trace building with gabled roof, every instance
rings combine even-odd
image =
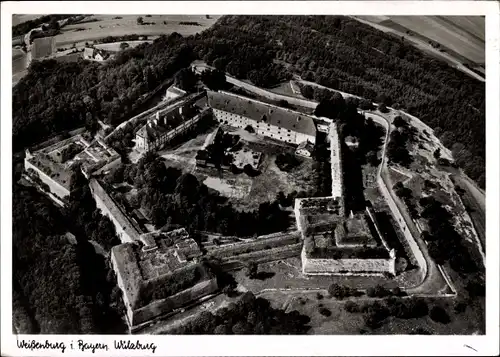
[[[207,91],[208,100],[208,104],[212,109],[214,116],[219,122],[240,128],[244,128],[251,125],[257,134],[297,145],[303,142],[309,142],[315,145],[316,139],[316,127],[313,118],[305,114],[294,111],[234,94],[222,91]]]
[[[110,58],[110,54],[103,50],[97,48],[91,47],[85,47],[84,49],[83,58],[86,60],[91,60],[101,62],[106,60]]]

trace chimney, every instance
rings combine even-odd
[[[182,115],[183,113],[183,107],[181,107],[183,106],[179,107],[179,114]]]
[[[352,219],[354,218],[354,215],[352,210],[351,209],[349,218]]]

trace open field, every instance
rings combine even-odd
[[[328,287],[333,283],[336,283],[354,288],[363,289],[380,284],[389,288],[394,287],[399,285],[395,279],[388,279],[382,276],[345,276],[340,275],[336,276],[307,276],[302,273],[300,257],[295,257],[278,261],[260,264],[258,270],[268,276],[267,279],[251,279],[246,276],[244,270],[234,271],[234,276],[239,285],[246,290],[256,293],[268,289],[272,291],[276,289],[295,289],[299,291],[304,291],[311,290],[326,295]]]
[[[485,64],[485,17],[475,16],[391,16],[390,19],[394,22],[410,30],[428,38],[457,53],[477,64]]]
[[[360,16],[360,18],[378,25],[402,32],[406,35],[406,31],[412,31],[412,35],[423,40],[431,40],[475,63],[484,65],[485,61],[485,18],[480,16]]]
[[[112,52],[118,52],[121,50],[120,47],[121,43],[125,42],[130,46],[127,48],[133,48],[143,43],[152,43],[153,41],[151,38],[150,40],[146,40],[128,41],[114,42],[112,43],[98,44],[94,46],[96,48]]]
[[[34,20],[38,18],[43,16],[44,15],[30,14],[15,14],[13,15],[12,16],[12,26],[15,26],[22,23],[29,21]]]
[[[203,15],[152,15],[148,17],[145,15],[92,15],[87,18],[97,20],[97,21],[74,24],[66,26],[62,29],[62,33],[56,36],[57,46],[95,40],[109,36],[120,36],[132,34],[152,36],[158,36],[175,32],[185,36],[193,35],[206,29],[213,25],[220,16],[210,16],[209,20]],[[179,22],[196,22],[200,25],[183,25]],[[139,16],[143,18],[144,25],[136,24]]]
[[[410,42],[418,49],[446,62],[451,66],[467,74],[472,77],[484,82],[484,73],[485,53],[484,41],[477,37],[475,34],[482,20],[484,30],[484,18],[480,17],[470,17],[474,20],[454,20],[454,25],[444,22],[442,18],[437,19],[431,16],[397,16],[395,20],[393,16],[389,17],[385,16],[356,16],[355,19],[361,22],[371,26],[381,31],[392,34],[398,37],[402,36]],[[456,23],[461,21],[464,28],[466,21],[474,21],[474,26],[469,25],[464,35],[464,30],[458,32]],[[441,49],[435,48],[429,44],[429,39],[441,45]],[[474,71],[464,65],[465,62],[475,69]]]

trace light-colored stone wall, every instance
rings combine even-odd
[[[58,197],[62,199],[66,198],[70,194],[69,190],[65,188],[65,187],[58,183],[43,172],[26,159],[25,158],[24,164],[26,171],[30,168],[37,172],[41,180],[49,186],[52,193],[56,195]]]
[[[101,210],[103,214],[109,217],[113,223],[116,231],[122,243],[132,242],[139,239],[140,232],[133,226],[131,222],[127,224],[121,222],[129,222],[129,220],[114,203],[110,196],[109,196],[95,179],[90,179],[90,186],[92,194],[96,202],[96,206]],[[116,217],[116,215],[121,215],[121,217]],[[114,213],[111,212],[113,209]]]
[[[336,122],[331,122],[329,131],[330,149],[331,158],[330,162],[331,166],[332,190],[332,197],[343,197],[342,167],[341,154],[341,149],[339,137]]]
[[[297,145],[305,141],[308,141],[314,144],[315,142],[315,137],[296,132],[263,122],[259,122],[252,119],[228,112],[217,109],[213,109],[214,116],[219,122],[224,123],[227,121],[228,125],[244,129],[247,125],[251,125],[255,130],[257,134],[278,140],[290,143],[297,144]]]
[[[387,259],[319,259],[307,258],[305,250],[304,248],[301,253],[303,274],[339,274],[347,272],[353,274],[359,273],[360,274],[367,274],[371,273],[376,274],[388,273],[395,274],[395,256]]]
[[[119,274],[120,270],[119,270],[117,265],[116,258],[112,249],[111,254],[111,261],[113,269],[114,270],[116,274],[117,284],[121,291],[123,292],[125,291],[125,287],[121,274]],[[133,310],[130,302],[128,299],[128,295],[124,293],[122,293],[123,302],[126,309],[127,320],[129,324],[132,320],[133,316]]]
[[[203,281],[188,289],[182,291],[165,299],[154,301],[148,305],[139,309],[133,310],[129,323],[132,326],[138,325],[144,323],[180,307],[209,294],[213,293],[219,289],[215,278]]]

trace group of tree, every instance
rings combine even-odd
[[[300,165],[300,160],[292,153],[282,153],[278,155],[277,154],[275,161],[277,167],[282,171],[283,171],[287,172]]]
[[[402,199],[406,206],[410,214],[413,219],[418,219],[420,216],[415,203],[416,199],[413,195],[413,191],[409,188],[405,186],[400,180],[393,187],[394,190],[397,196]]]
[[[127,182],[139,190],[137,195],[127,203],[135,208],[142,207],[149,215],[154,225],[160,227],[168,223],[181,225],[192,231],[198,230],[216,232],[225,235],[250,236],[282,231],[288,228],[289,222],[289,213],[281,209],[280,205],[277,201],[261,203],[258,209],[253,211],[240,211],[235,209],[229,201],[214,190],[210,190],[193,175],[188,173],[183,174],[181,170],[170,167],[166,167],[164,162],[153,153],[148,153],[136,164],[125,164],[111,172],[112,177],[109,182]]]
[[[225,73],[219,70],[215,69],[211,70],[212,69],[207,69],[201,73],[200,78],[203,83],[211,90],[221,90],[228,89],[229,86],[226,80]]]
[[[70,333],[122,333],[126,330],[121,319],[124,307],[114,274],[105,258],[97,253],[85,236],[76,235],[77,243],[72,245],[64,234],[70,229],[66,215],[53,205],[49,200],[34,189],[15,184],[13,205],[13,279],[15,316],[22,316],[22,322],[15,325],[28,329],[19,333],[65,334]]]
[[[116,234],[115,226],[107,216],[102,215],[96,204],[89,187],[86,179],[79,168],[75,167],[72,174],[71,181],[71,188],[69,202],[66,212],[72,231],[79,235],[87,237],[88,240],[92,240],[98,243],[108,252],[114,245],[120,244],[120,241]]]
[[[482,272],[482,267],[480,263],[476,262],[477,259],[470,254],[474,250],[467,244],[465,239],[458,233],[453,223],[454,222],[452,214],[437,200],[433,196],[420,198],[419,203],[422,208],[421,217],[428,220],[429,231],[422,232],[422,237],[427,242],[429,253],[436,263],[441,264],[448,263],[452,269],[460,273],[476,275]]]
[[[419,318],[427,316],[429,313],[429,308],[425,299],[417,297],[415,298],[403,299],[392,296],[390,296],[383,299],[363,303],[359,303],[352,301],[347,301],[344,306],[345,310],[350,313],[362,313],[366,328],[373,330],[381,326],[391,316],[396,318],[407,319]]]
[[[32,29],[40,27],[44,24],[48,24],[48,29],[59,29],[58,21],[67,18],[69,18],[76,15],[62,14],[50,14],[52,15],[47,15],[39,17],[35,19],[20,23],[12,27],[12,36],[18,36],[27,34]]]
[[[286,334],[290,334],[294,335],[307,333],[310,327],[308,325],[310,319],[308,316],[302,315],[296,310],[289,312],[271,307],[270,302],[264,298],[256,297],[251,292],[247,292],[236,302],[232,302],[226,307],[220,309],[213,313],[206,311],[200,313],[194,318],[168,334],[222,334],[266,335],[271,334],[275,335]]]
[[[183,68],[183,69],[176,73],[174,80],[175,78],[175,85],[179,88],[189,93],[193,92],[195,91],[195,87],[198,81],[198,77],[196,74],[192,69],[188,68]]]

